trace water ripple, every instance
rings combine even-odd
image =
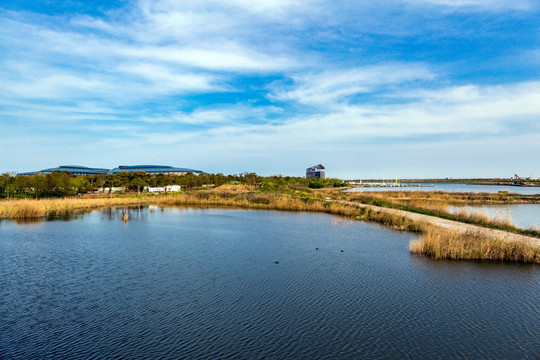
[[[113,216],[95,221],[95,211],[70,222],[45,222],[40,227],[11,224],[3,225],[0,248],[0,359],[141,359],[154,358],[177,359],[327,359],[536,358],[539,352],[540,313],[537,303],[540,293],[540,274],[537,266],[436,261],[410,256],[407,249],[411,235],[355,222],[334,222],[329,215],[313,214],[227,210],[147,212],[143,209],[126,225]]]

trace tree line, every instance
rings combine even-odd
[[[229,183],[252,184],[257,184],[268,190],[278,190],[280,186],[289,185],[308,186],[314,188],[329,186],[342,186],[338,179],[317,180],[285,176],[262,177],[254,173],[247,173],[230,175],[216,174],[201,174],[197,175],[189,173],[184,175],[164,174],[157,174],[153,175],[142,171],[124,172],[108,175],[103,174],[97,175],[75,176],[69,172],[57,170],[49,174],[37,174],[29,176],[23,175],[18,176],[14,173],[5,173],[0,175],[0,198],[44,198],[74,196],[87,193],[92,193],[102,189],[110,189],[116,187],[122,187],[124,192],[142,192],[146,186],[156,186],[179,185],[184,189],[191,189],[204,186],[218,186]]]

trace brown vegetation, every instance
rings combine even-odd
[[[410,252],[421,255],[425,255],[437,259],[491,260],[496,261],[505,261],[535,263],[540,263],[540,246],[516,239],[505,239],[494,237],[487,237],[478,232],[467,232],[463,233],[454,231],[450,231],[432,227],[427,227],[419,239],[413,240],[410,244]]]
[[[382,200],[402,205],[411,206],[435,206],[433,207],[448,205],[462,206],[467,205],[490,205],[511,204],[534,203],[540,203],[540,196],[536,195],[527,195],[515,194],[507,192],[489,193],[453,193],[437,191],[430,192],[424,191],[382,191],[378,192],[371,192],[349,193],[351,196],[351,200],[355,200],[363,202],[375,199]]]
[[[110,206],[131,205],[146,203],[146,200],[142,198],[104,198],[90,199],[68,198],[60,199],[39,199],[41,200],[30,199],[10,200],[0,201],[0,218],[27,219],[38,218],[46,216],[65,214],[72,211],[79,210],[88,210]]]
[[[415,192],[377,192],[354,194],[350,194],[349,200],[360,203],[398,209],[449,219],[455,221],[473,224],[489,228],[493,228],[538,237],[540,233],[537,229],[520,229],[514,225],[510,216],[502,214],[491,217],[486,213],[469,210],[465,206],[526,203],[537,203],[537,196],[525,196],[500,192],[496,194],[482,193],[478,194],[468,193],[425,192],[417,191]],[[452,212],[450,206],[454,206]]]
[[[250,185],[226,185],[215,189],[194,191],[181,194],[141,197],[125,197],[90,199],[67,198],[52,200],[12,200],[0,202],[0,218],[26,219],[65,214],[75,210],[88,210],[102,207],[153,204],[164,206],[186,205],[212,207],[236,207],[254,209],[267,209],[293,211],[310,211],[323,212],[365,221],[376,222],[396,229],[422,233],[421,237],[410,244],[411,252],[436,258],[467,259],[483,259],[509,261],[540,262],[540,247],[537,242],[529,242],[487,236],[485,231],[481,233],[466,232],[443,229],[427,222],[415,220],[407,212],[351,203],[332,201],[354,197],[358,201],[358,196],[331,191],[292,190],[288,193],[261,191]],[[446,205],[440,201],[430,201],[428,206],[442,211]],[[424,199],[415,198],[416,206]],[[439,199],[445,195],[436,195]],[[412,200],[396,197],[402,200]]]

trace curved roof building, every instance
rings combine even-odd
[[[109,171],[109,169],[95,168],[91,168],[83,166],[75,165],[64,165],[53,168],[50,168],[32,172],[19,173],[18,175],[34,175],[38,173],[45,174],[50,174],[56,171],[67,171],[71,173],[75,176],[84,175],[92,175],[107,174]]]
[[[114,174],[122,172],[130,172],[141,171],[145,172],[149,174],[157,174],[161,173],[165,174],[184,175],[188,173],[199,174],[204,173],[200,170],[197,170],[185,168],[180,168],[171,166],[159,165],[134,165],[132,166],[120,166],[109,171],[108,174]]]

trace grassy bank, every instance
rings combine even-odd
[[[390,194],[385,197],[385,194],[377,193],[371,194],[353,195],[350,200],[364,204],[397,209],[422,214],[493,229],[501,230],[518,234],[540,238],[540,231],[536,229],[522,229],[514,226],[510,217],[499,216],[491,219],[487,214],[480,214],[468,211],[464,209],[451,213],[448,206],[470,204],[470,200],[464,200],[469,196],[462,194],[450,194],[446,193],[424,194],[400,194]],[[503,194],[477,194],[476,200],[472,201],[473,205],[486,204],[486,199],[490,199],[489,205],[497,203],[505,203],[499,199],[503,199],[507,196]]]
[[[365,201],[375,199],[383,200],[397,204],[409,206],[429,206],[436,207],[442,205],[452,205],[456,206],[475,205],[492,205],[515,204],[540,204],[540,195],[526,195],[511,193],[506,191],[502,191],[497,193],[453,193],[437,191],[380,191],[376,192],[353,192],[348,194],[352,199],[356,199],[360,201]]]
[[[463,233],[453,232],[433,227],[427,227],[422,235],[417,240],[413,240],[410,244],[410,251],[416,254],[428,256],[435,259],[485,260],[530,263],[540,263],[540,247],[531,244],[523,241],[515,240],[504,240],[491,237],[487,237],[478,232],[469,232]]]
[[[327,201],[318,198],[306,197],[299,197],[293,194],[236,194],[208,191],[206,192],[198,192],[183,194],[180,196],[171,195],[158,197],[153,203],[160,205],[186,205],[216,207],[236,207],[252,209],[259,209],[293,211],[306,211],[321,212],[353,218],[357,220],[361,220],[380,223],[398,230],[405,230],[409,231],[420,232],[424,224],[415,222],[408,218],[403,216],[397,216],[388,212],[374,210]]]
[[[75,198],[51,200],[13,200],[0,202],[0,218],[27,219],[64,214],[78,210],[88,210],[112,206],[125,206],[147,204],[153,204],[163,206],[178,206],[233,207],[238,208],[295,211],[305,211],[322,212],[364,221],[375,222],[399,230],[411,231],[422,234],[419,239],[411,243],[411,252],[437,258],[466,259],[484,259],[504,261],[519,261],[540,263],[540,247],[522,241],[513,242],[483,235],[479,233],[466,233],[441,229],[433,225],[388,211],[337,203],[328,199],[350,199],[350,195],[335,192],[300,190],[292,190],[288,192],[275,192],[261,191],[252,186],[240,185],[222,187],[210,190],[193,191],[181,194],[154,196],[140,196],[92,199],[81,199]],[[388,207],[395,207],[399,205],[388,203]]]
[[[8,200],[0,201],[0,218],[17,219],[31,219],[42,218],[46,216],[60,215],[79,210],[89,210],[111,206],[115,206],[143,204],[147,203],[147,198],[122,197],[124,198],[107,198],[85,199],[73,198],[51,199],[42,199],[38,200],[32,199]]]
[[[341,204],[325,200],[327,193],[319,193],[309,194],[305,192],[278,193],[258,192],[254,187],[244,186],[236,186],[232,188],[188,192],[180,194],[142,197],[119,197],[107,199],[80,199],[76,198],[35,200],[31,199],[2,201],[0,205],[0,218],[17,219],[34,219],[48,216],[65,214],[71,211],[88,210],[111,206],[124,206],[146,204],[152,204],[164,206],[172,206],[183,205],[188,206],[225,207],[293,211],[304,211],[323,212],[336,215],[345,216],[360,220],[375,222],[400,230],[420,232],[423,225],[403,216],[397,216],[391,213]]]

